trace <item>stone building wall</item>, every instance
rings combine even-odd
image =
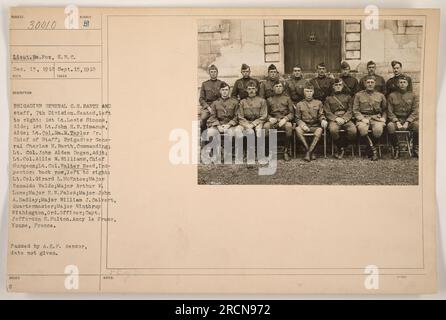
[[[282,74],[284,69],[284,53],[283,20],[247,20],[201,20],[198,25],[198,78],[199,84],[208,78],[206,70],[210,64],[215,64],[219,69],[219,77],[232,85],[236,79],[240,77],[240,67],[243,62],[251,66],[252,76],[262,80],[266,75],[268,65],[274,63]],[[403,64],[403,71],[413,78],[415,91],[419,93],[419,87],[422,57],[423,40],[423,20],[380,20],[379,30],[367,30],[360,20],[345,20],[342,26],[342,58],[350,63],[353,72],[358,78],[366,74],[366,64],[370,59],[377,63],[377,73],[382,75],[385,79],[392,77],[391,60],[400,60]],[[313,73],[306,73],[307,78],[313,77]]]

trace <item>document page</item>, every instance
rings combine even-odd
[[[437,287],[436,268],[435,129],[439,11],[434,9],[383,9],[367,12],[362,9],[214,9],[82,8],[71,6],[58,8],[16,7],[10,9],[9,68],[10,88],[10,140],[7,286],[10,292],[140,292],[163,293],[434,293]]]

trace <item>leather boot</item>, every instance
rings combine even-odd
[[[284,150],[284,161],[290,161],[291,159],[290,160],[289,150],[290,149],[286,148]]]
[[[304,147],[306,151],[306,153],[303,159],[308,162],[311,161],[311,154],[309,152],[309,148],[308,144],[304,135],[296,131],[296,134],[299,139]]]
[[[343,156],[345,151],[342,143],[340,138],[336,143],[336,152],[334,156],[337,159],[342,159]]]
[[[306,151],[308,151],[309,147],[306,139],[304,135],[303,134],[299,134],[296,130],[297,136],[301,142],[303,146],[304,146]]]
[[[390,135],[390,141],[392,145],[394,150],[393,159],[398,159],[399,157],[400,151],[398,138],[395,132],[394,134]]]
[[[377,148],[378,147],[374,146],[372,148],[372,155],[371,160],[373,161],[377,161],[378,159],[378,155]]]
[[[394,145],[394,150],[393,159],[395,159],[395,160],[399,158],[400,151],[399,146],[400,145]]]
[[[338,148],[338,151],[336,155],[336,158],[340,160],[343,158],[345,151],[346,150],[342,147]]]
[[[320,137],[315,136],[313,139],[313,140],[308,150],[309,155],[310,153],[311,160],[316,160],[316,155],[314,154],[314,150],[320,138]]]
[[[371,159],[372,161],[376,161],[378,160],[378,156],[377,147],[375,146],[376,142],[376,139],[374,137],[370,137],[368,134],[367,137],[371,151]]]

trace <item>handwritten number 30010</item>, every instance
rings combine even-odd
[[[56,20],[40,21],[31,20],[29,23],[28,28],[28,30],[54,30],[56,27]]]

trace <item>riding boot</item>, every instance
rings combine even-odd
[[[371,138],[368,134],[367,137],[372,154],[371,155],[371,160],[373,161],[377,161],[378,159],[378,154],[376,145],[377,141],[376,141],[377,139],[372,136]]]
[[[397,159],[399,158],[400,150],[398,138],[396,133],[392,133],[394,134],[389,134],[390,138],[390,141],[394,150],[393,157],[393,159]]]
[[[308,152],[311,158],[311,160],[315,160],[316,158],[316,154],[315,156],[314,150],[320,138],[319,136],[314,136],[313,140],[308,150]]]

